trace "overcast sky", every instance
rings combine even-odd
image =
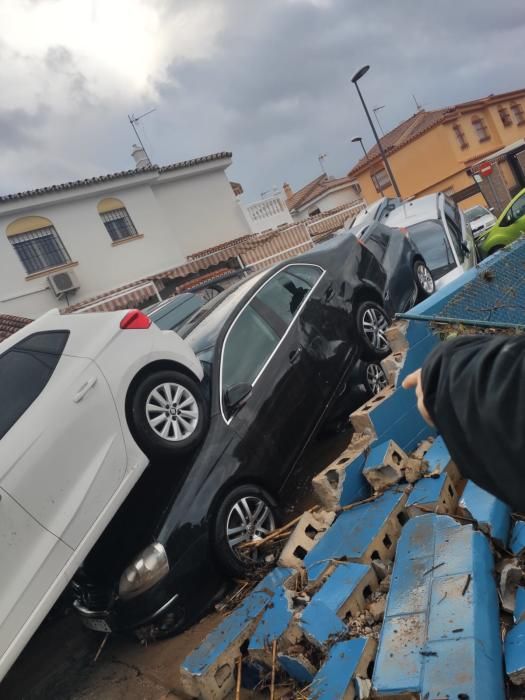
[[[360,84],[370,107],[385,105],[378,115],[386,131],[415,111],[412,93],[427,110],[495,93],[525,87],[522,64],[525,11],[523,0],[261,0],[0,0],[0,194],[131,168],[130,150],[135,139],[127,120],[127,113],[140,114],[154,107],[156,111],[143,120],[143,136],[155,162],[165,164],[218,151],[233,150],[233,164],[227,175],[242,183],[248,200],[287,180],[295,190],[320,173],[318,155],[326,152],[325,168],[337,177],[348,171],[359,157],[358,147],[349,140],[359,134],[370,147],[372,136],[349,78],[364,63],[372,67]]]

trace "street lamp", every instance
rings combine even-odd
[[[358,82],[368,71],[370,67],[369,65],[365,65],[355,73],[351,80],[355,86],[372,130],[378,146],[381,156],[390,179],[397,196],[401,199],[401,195],[398,186],[391,169],[388,160],[384,151],[380,140],[363,97],[359,88]]]
[[[362,149],[366,159],[368,162],[368,155],[366,150],[364,146],[362,137],[355,137],[350,140],[354,143],[360,143]]]

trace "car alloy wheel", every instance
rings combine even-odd
[[[421,262],[416,262],[415,271],[417,279],[419,286],[423,291],[426,295],[430,295],[434,292],[435,288],[434,281],[431,274],[429,270],[425,264]]]
[[[386,336],[386,331],[388,327],[388,321],[384,313],[378,307],[370,306],[364,312],[362,318],[362,326],[363,332],[367,339],[371,347],[380,353],[383,353],[390,348]]]
[[[249,558],[257,560],[258,556],[257,548],[248,548],[245,553],[239,549],[239,545],[249,542],[259,541],[275,529],[275,519],[269,504],[259,496],[246,496],[235,502],[229,511],[226,522],[226,533],[228,544],[233,554],[240,558]]]
[[[199,418],[199,408],[195,398],[188,388],[173,382],[166,382],[157,386],[150,392],[146,402],[146,415],[149,426],[162,439],[174,442],[185,440],[192,435],[197,426]]]
[[[381,365],[375,363],[371,363],[367,366],[366,373],[367,385],[370,392],[374,395],[378,394],[381,391],[389,384],[385,373]]]

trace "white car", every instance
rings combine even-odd
[[[171,331],[162,331],[140,311],[64,315],[51,311],[0,343],[0,681],[18,656],[148,464],[146,453],[163,452],[174,457],[198,443],[206,430],[208,410],[201,393],[202,366],[187,343]]]
[[[477,260],[476,246],[463,214],[455,202],[443,193],[426,195],[404,203],[393,210],[383,219],[383,223],[388,226],[405,230],[424,258],[431,272],[437,290],[442,287],[476,264]]]
[[[493,227],[496,223],[497,219],[491,210],[479,205],[465,210],[464,214],[466,223],[470,225],[471,231],[475,239],[476,239],[483,233]]]

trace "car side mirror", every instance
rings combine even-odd
[[[494,207],[489,207],[489,212],[493,213],[494,211]]]
[[[224,399],[227,409],[232,410],[238,409],[244,405],[252,392],[252,385],[247,383],[240,383],[234,385],[226,390],[224,394]]]

